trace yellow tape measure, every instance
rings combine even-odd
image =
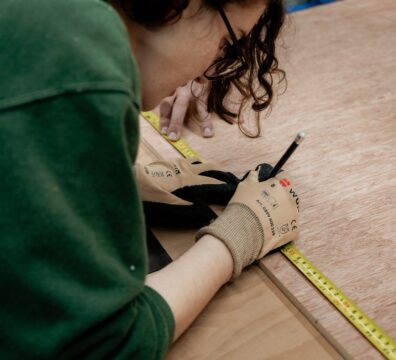
[[[197,153],[190,148],[188,144],[181,139],[178,140],[173,142],[169,140],[167,136],[163,136],[173,147],[186,158],[190,158],[195,157],[201,160],[201,162],[205,160]],[[158,115],[153,112],[141,112],[141,114],[156,130],[160,131],[160,121]]]
[[[344,295],[340,289],[305,257],[294,245],[290,243],[281,248],[281,252],[304,274],[309,280],[355,327],[388,359],[396,359],[396,342],[382,329],[362,310],[352,301],[348,297]]]
[[[294,244],[289,243],[280,249],[287,259],[332,303],[356,329],[360,331],[374,346],[378,350],[388,359],[396,360],[396,342],[382,329],[362,310],[346,296],[343,294],[341,290],[305,257]],[[182,140],[173,142],[165,137],[174,148],[187,158],[192,157],[196,157],[202,160],[201,156],[190,148],[188,144]],[[142,116],[156,129],[159,131],[159,118],[154,112],[141,112]]]

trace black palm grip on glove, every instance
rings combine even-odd
[[[191,202],[191,205],[177,205],[143,201],[146,222],[150,226],[154,226],[176,228],[198,228],[204,226],[217,217],[215,213],[209,206],[209,204],[226,205],[229,201],[235,192],[236,188],[240,181],[233,173],[214,170],[210,170],[199,174],[199,175],[213,178],[225,183],[222,184],[211,184],[186,186],[172,192],[172,194],[184,200]]]
[[[259,170],[258,177],[258,181],[261,182],[262,182],[268,179],[270,174],[271,174],[273,168],[270,164],[264,163],[260,164],[255,168],[255,171]],[[242,181],[246,179],[250,172],[250,171],[244,175],[240,181]]]
[[[234,193],[238,184],[246,178],[250,172],[248,172],[240,179],[230,172],[226,172],[215,170],[211,170],[200,173],[199,175],[213,178],[224,182],[224,184],[214,185],[203,185],[186,187],[173,192],[173,194],[185,200],[193,202],[199,200],[206,202],[208,204],[227,205]],[[273,168],[270,164],[262,163],[257,166],[255,170],[259,170],[258,177],[259,182],[267,180]]]
[[[196,202],[190,205],[174,205],[161,203],[147,202],[143,202],[146,223],[148,226],[174,228],[198,228],[207,225],[211,220],[216,218],[217,216],[213,210],[208,205],[201,202]]]
[[[199,174],[199,175],[213,178],[225,183],[223,184],[215,184],[199,185],[187,186],[176,190],[171,193],[184,200],[192,202],[203,202],[207,204],[226,205],[229,201],[235,192],[236,188],[240,181],[235,175],[229,172],[224,172],[215,170],[211,170]]]
[[[210,170],[199,173],[199,175],[218,180],[223,183],[217,184],[205,184],[185,186],[170,193],[183,200],[187,201],[192,204],[186,205],[171,204],[149,201],[143,201],[146,222],[148,226],[154,226],[174,228],[198,228],[206,225],[218,216],[208,205],[227,205],[230,200],[233,196],[239,183],[245,179],[250,172],[247,172],[241,180],[232,173],[218,170]],[[259,170],[259,181],[265,181],[272,170],[272,165],[264,163],[257,166]],[[200,162],[195,162],[191,164],[197,164]]]

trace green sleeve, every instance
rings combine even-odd
[[[144,285],[147,263],[143,214],[131,168],[136,155],[138,136],[138,109],[127,94],[115,91],[86,91],[51,98],[0,111],[0,188],[0,292],[1,296],[0,319],[0,358],[9,359],[18,358],[151,359],[161,359],[172,339],[174,330],[174,320],[169,306],[156,292]]]

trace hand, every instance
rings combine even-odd
[[[134,168],[138,186],[143,202],[147,225],[156,226],[187,227],[198,227],[203,226],[217,216],[207,204],[216,204],[225,205],[231,199],[240,180],[231,173],[220,170],[214,163],[202,163],[195,159],[175,159],[171,161],[158,161],[144,166],[137,163]]]
[[[259,182],[260,169],[249,172],[245,180],[240,183],[234,195],[222,215],[209,225],[199,230],[197,239],[206,234],[210,234],[223,241],[231,253],[234,263],[233,279],[238,277],[244,267],[261,258],[270,251],[298,238],[299,228],[299,199],[294,189],[289,175],[284,171],[280,173],[274,178],[269,179],[263,182]]]
[[[162,100],[159,110],[160,114],[160,129],[161,133],[168,136],[170,140],[175,141],[179,139],[181,135],[183,123],[190,114],[198,125],[201,131],[202,137],[212,137],[214,134],[212,115],[207,112],[207,80],[203,78],[198,78],[187,83],[185,86],[178,88],[174,94]]]

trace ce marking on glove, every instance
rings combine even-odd
[[[181,173],[181,171],[175,164],[174,169],[176,175],[180,175]]]
[[[289,225],[287,224],[285,224],[280,227],[278,232],[281,234],[285,234],[289,232]]]
[[[281,226],[278,228],[278,232],[283,235],[289,232],[290,231],[294,231],[298,229],[297,222],[296,220],[292,220],[290,223],[290,227],[289,224],[285,224]]]
[[[291,223],[291,230],[293,231],[298,229],[297,222],[296,220],[292,220]]]

